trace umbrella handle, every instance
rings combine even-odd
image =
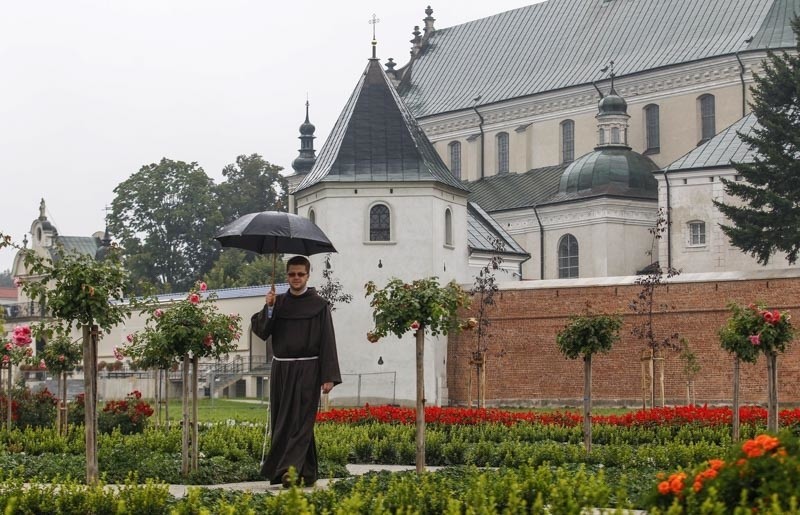
[[[275,274],[276,262],[277,254],[273,253],[272,274],[272,282],[271,289],[274,293],[275,289]]]

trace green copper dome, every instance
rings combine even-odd
[[[562,175],[559,190],[559,197],[582,197],[604,195],[620,196],[640,198],[657,198],[657,182],[652,173],[660,168],[650,159],[625,147],[612,147],[600,148],[579,158],[568,166]]]
[[[616,94],[616,92],[612,89],[611,93],[601,99],[598,104],[598,109],[599,115],[608,114],[627,114],[627,103],[624,98]]]

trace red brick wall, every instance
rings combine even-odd
[[[631,335],[631,328],[642,320],[631,312],[629,304],[641,290],[640,285],[619,285],[558,288],[502,290],[490,315],[492,335],[487,363],[487,405],[536,405],[540,404],[581,405],[583,393],[583,361],[565,359],[556,346],[556,334],[566,325],[569,315],[582,312],[589,301],[594,312],[621,313],[625,319],[620,340],[608,354],[593,356],[593,400],[598,404],[642,406],[642,377],[640,355],[646,344]],[[675,283],[663,286],[656,292],[656,303],[666,305],[666,310],[655,317],[656,334],[664,335],[677,332],[688,340],[702,368],[694,381],[697,403],[731,403],[732,396],[733,358],[720,348],[717,332],[728,318],[726,304],[730,301],[746,304],[760,300],[772,308],[790,311],[796,317],[795,325],[800,327],[800,278],[759,280]],[[472,399],[476,398],[477,388],[474,370],[468,364],[470,355],[476,346],[476,335],[473,330],[449,336],[447,371],[450,404],[466,405],[468,374],[472,373]],[[779,402],[783,405],[800,405],[800,346],[795,341],[778,359]],[[742,364],[740,394],[741,403],[766,403],[766,363],[762,357],[756,364]],[[665,358],[665,391],[668,404],[685,404],[686,382],[678,352],[667,352]]]

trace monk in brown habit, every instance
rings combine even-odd
[[[327,301],[318,295],[314,289],[307,286],[310,270],[308,258],[296,256],[287,261],[288,292],[276,296],[274,290],[267,293],[265,307],[251,318],[253,332],[264,340],[272,336],[273,359],[270,386],[271,446],[267,457],[262,465],[261,474],[273,484],[282,483],[285,488],[290,486],[288,474],[290,467],[294,467],[300,482],[307,486],[314,484],[318,476],[318,464],[314,433],[314,424],[321,393],[329,393],[341,380],[330,306]]]

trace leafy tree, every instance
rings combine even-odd
[[[285,178],[280,175],[281,167],[273,165],[266,161],[258,154],[237,156],[235,163],[229,164],[221,171],[226,180],[216,187],[216,192],[220,208],[223,214],[223,222],[227,223],[245,214],[269,210],[284,211],[287,206],[288,184]]]
[[[196,280],[210,269],[218,254],[218,245],[212,241],[214,234],[221,224],[222,216],[214,198],[214,183],[197,164],[163,158],[159,163],[146,165],[114,189],[115,196],[108,222],[109,231],[119,238],[125,254],[125,262],[135,282],[152,285],[156,291],[187,291]]]
[[[213,289],[261,285],[271,283],[273,274],[272,255],[260,255],[233,248],[228,248],[222,250],[217,260],[211,269],[204,277],[205,282]],[[286,282],[285,268],[278,266],[275,270],[275,282]]]
[[[567,325],[558,334],[556,340],[559,350],[569,359],[584,358],[584,406],[583,419],[584,441],[587,454],[591,452],[592,439],[591,420],[591,388],[592,384],[591,371],[591,362],[593,354],[609,352],[614,343],[619,340],[619,331],[622,326],[622,318],[617,315],[594,315],[589,312],[588,305],[586,314],[571,316]]]
[[[14,282],[12,274],[10,270],[7,270],[0,272],[0,287],[14,287]]]
[[[763,75],[754,75],[753,100],[750,105],[759,124],[748,134],[738,133],[741,140],[756,152],[752,163],[733,163],[735,169],[745,180],[740,182],[722,179],[727,194],[740,200],[743,204],[714,201],[715,206],[730,220],[731,224],[720,224],[733,245],[756,258],[759,263],[766,264],[774,253],[781,251],[787,253],[787,260],[792,264],[796,262],[800,246],[800,154],[800,55],[783,52],[779,54],[768,51]],[[800,21],[796,17],[791,23],[800,50]]]
[[[375,328],[367,334],[368,340],[374,343],[391,332],[399,338],[410,330],[415,332],[416,348],[416,470],[418,474],[424,473],[425,461],[425,426],[424,359],[424,336],[427,329],[432,336],[444,335],[461,327],[458,322],[458,311],[469,304],[469,297],[456,282],[452,281],[444,286],[440,286],[437,277],[416,280],[409,284],[395,277],[381,290],[370,280],[366,285],[366,297],[373,296],[370,305],[373,309]]]

